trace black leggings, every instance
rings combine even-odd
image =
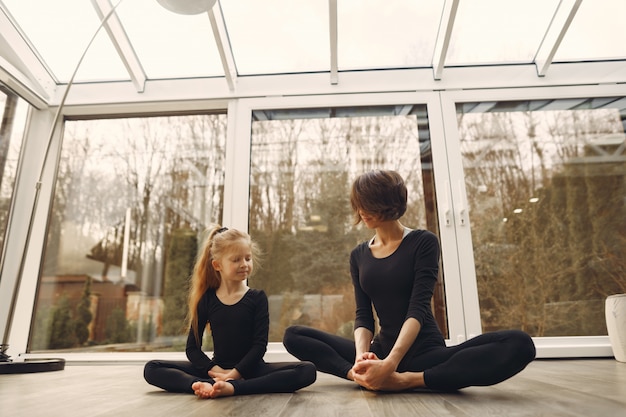
[[[534,343],[528,334],[517,330],[507,330],[482,334],[458,345],[449,347],[443,346],[434,348],[422,353],[418,353],[409,360],[403,360],[404,367],[401,371],[424,372],[424,378],[427,388],[443,391],[452,391],[471,386],[486,386],[496,384],[509,378],[523,370],[535,357]],[[300,359],[313,362],[319,371],[344,378],[354,363],[356,354],[354,341],[311,328],[302,326],[292,326],[286,330],[283,342],[288,352]]]
[[[270,393],[284,393],[293,392],[312,384],[316,379],[316,367],[310,362],[291,362],[271,363],[261,362],[252,373],[252,376],[246,379],[228,381],[235,387],[235,395]],[[214,380],[208,376],[206,372],[195,367],[188,361],[171,361],[151,360],[144,366],[144,378],[150,384],[170,392],[189,393],[194,393],[191,387],[194,382],[201,381],[213,384]]]

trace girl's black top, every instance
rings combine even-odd
[[[214,346],[214,352],[212,360],[206,355],[196,341],[194,333],[191,328],[188,335],[186,350],[186,355],[193,365],[208,372],[213,366],[217,365],[224,369],[231,369],[236,368],[244,378],[262,361],[267,348],[269,327],[268,299],[264,291],[256,289],[249,289],[240,301],[232,305],[227,305],[221,302],[216,295],[215,289],[208,289],[197,306],[199,332],[199,337],[201,342],[207,322],[209,324]]]

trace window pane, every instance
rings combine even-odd
[[[123,2],[117,10],[118,16],[149,79],[183,78],[188,77],[215,76],[223,76],[224,71],[207,13],[203,13],[196,15],[184,15],[173,13],[154,0],[135,0]]]
[[[268,294],[270,306],[270,341],[279,342],[286,327],[293,324],[307,325],[352,338],[355,311],[352,285],[349,270],[349,254],[352,248],[373,234],[366,228],[353,226],[349,197],[351,184],[356,176],[370,169],[395,169],[405,178],[409,191],[408,211],[401,220],[407,227],[428,229],[438,234],[428,120],[425,105],[349,108],[335,108],[259,111],[253,112],[251,162],[250,233],[264,250],[263,266],[250,281],[251,286],[264,289]],[[443,332],[447,334],[442,280],[440,278],[434,301],[435,314]]]
[[[338,60],[339,70],[352,70],[356,69],[430,67],[444,4],[443,0],[362,0],[358,1],[337,1],[338,27]]]
[[[533,0],[521,2],[516,2],[496,0],[474,0],[472,1],[460,1],[450,42],[450,49],[446,58],[446,65],[452,66],[459,65],[501,64],[512,63],[528,63],[532,62],[546,31],[560,2],[556,0]]]
[[[24,129],[26,122],[26,116],[28,109],[28,104],[17,96],[0,86],[0,109],[1,113],[0,134],[0,253],[3,253],[4,242],[12,199],[19,157],[24,133]]]
[[[113,119],[66,122],[62,153],[57,177],[29,350],[68,349],[113,350],[184,350],[187,283],[197,250],[199,232],[212,222],[222,222],[224,157],[226,115],[194,115],[187,116]]]
[[[91,3],[80,0],[66,0],[63,4],[42,0],[30,0],[26,2],[19,0],[2,0],[37,52],[42,58],[55,77],[64,83],[70,79],[85,49],[99,27],[99,19]],[[76,74],[75,81],[116,80],[127,80],[129,74],[105,30],[99,32],[80,66],[80,70]]]
[[[459,104],[457,108],[467,191],[471,210],[472,234],[483,331],[520,327],[535,336],[586,336],[607,334],[604,313],[604,301],[607,295],[626,292],[626,163],[625,141],[626,98],[573,99]]]
[[[329,26],[328,21],[328,2],[321,2],[317,0],[273,0],[270,4],[253,0],[240,0],[236,2],[226,1],[220,2],[228,30],[229,38],[239,74],[244,75],[275,73],[306,72],[325,71],[328,67]]]
[[[626,13],[626,2],[611,0],[596,0],[592,2],[582,2],[554,57],[554,62],[564,62],[590,60],[626,59],[626,32],[623,28],[623,17]]]

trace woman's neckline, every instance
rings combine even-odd
[[[368,242],[368,247],[370,255],[375,259],[384,259],[388,258],[398,251],[398,249],[401,245],[405,238],[412,230],[404,225],[403,230],[404,228],[402,237],[395,248],[388,253],[384,253],[380,256],[375,255],[371,247],[375,240],[375,236],[371,238]]]

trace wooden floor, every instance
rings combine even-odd
[[[0,417],[25,416],[33,417],[124,416],[140,417],[229,416],[262,417],[289,416],[339,416],[343,417],[386,416],[453,416],[466,417],[507,416],[599,416],[603,417],[626,416],[626,364],[610,359],[574,360],[537,360],[512,379],[491,387],[472,387],[456,393],[417,392],[388,394],[371,392],[360,389],[351,383],[323,374],[318,374],[318,380],[312,385],[294,394],[255,395],[206,400],[201,400],[192,395],[167,393],[150,386],[142,378],[142,364],[88,365],[67,365],[64,370],[34,374],[0,375]]]

